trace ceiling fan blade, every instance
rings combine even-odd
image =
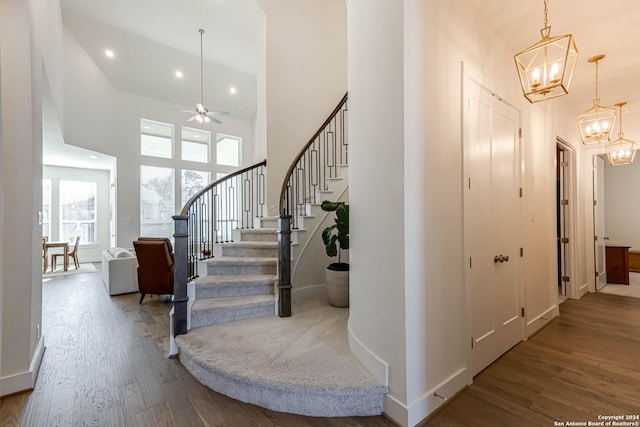
[[[213,115],[226,116],[230,114],[229,112],[221,111],[210,111],[206,114],[209,115]]]
[[[183,109],[175,109],[178,111],[189,113],[193,113],[194,112],[191,108],[191,110]]]
[[[222,122],[216,118],[212,116],[213,117],[208,117],[210,120],[218,124],[222,124]]]
[[[187,120],[188,121],[190,121],[188,122],[198,119],[196,118],[200,116],[198,115],[196,115],[192,117]]]

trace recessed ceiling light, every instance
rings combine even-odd
[[[113,58],[114,56],[114,52],[112,50],[108,49],[106,50],[105,51],[105,55],[110,58]]]
[[[94,159],[98,159],[98,157],[94,155],[90,155],[89,158]]]
[[[230,87],[229,92],[232,94],[236,94],[237,92],[236,88],[234,87]]]
[[[181,71],[177,71],[176,70],[175,75],[177,78],[181,78],[183,77],[183,73]]]

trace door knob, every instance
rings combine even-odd
[[[509,261],[509,257],[508,256],[504,256],[502,254],[494,256],[494,263],[498,263],[498,262],[502,263],[503,262],[507,262]]]

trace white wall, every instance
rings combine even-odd
[[[65,89],[63,134],[66,143],[111,155],[117,158],[117,245],[127,247],[139,236],[140,211],[139,206],[139,170],[141,164],[174,168],[178,185],[181,168],[210,171],[214,180],[217,172],[228,172],[229,168],[208,164],[180,161],[180,126],[195,126],[185,121],[188,115],[175,110],[176,106],[169,103],[116,90],[92,59],[69,31],[65,29]],[[174,159],[159,159],[140,156],[140,118],[174,124],[175,132]],[[215,152],[216,132],[243,137],[243,167],[255,162],[254,123],[226,116],[222,125],[209,125],[205,128],[212,132],[212,152]],[[176,214],[181,207],[179,193],[176,193]]]
[[[575,148],[579,168],[583,168],[582,149],[576,138],[575,119],[568,114],[561,99],[531,106],[522,96],[510,49],[483,24],[463,1],[407,0],[403,2],[352,0],[348,4],[349,71],[351,158],[350,166],[351,234],[351,312],[349,323],[352,334],[379,358],[388,363],[390,392],[385,410],[403,425],[414,425],[443,402],[433,393],[449,397],[471,380],[466,370],[468,342],[463,268],[462,197],[462,65],[484,85],[521,111],[523,164],[522,234],[520,238],[525,252],[521,270],[527,336],[537,330],[558,312],[556,275],[555,148],[558,135]],[[578,281],[586,280],[587,260],[575,259]],[[584,226],[578,220],[575,232],[580,243],[584,238]],[[577,175],[576,199],[584,189],[583,176]],[[578,217],[584,214],[583,206],[576,207]]]
[[[52,180],[51,240],[60,240],[59,184],[59,180],[73,180],[95,182],[97,191],[96,212],[96,243],[80,242],[78,257],[79,262],[100,262],[102,251],[110,247],[109,223],[110,213],[110,172],[103,170],[73,168],[44,165],[43,170],[43,178],[48,178]]]
[[[41,207],[41,176],[42,140],[40,89],[41,73],[41,58],[36,30],[30,8],[30,2],[26,0],[7,0],[0,3],[0,104],[1,156],[0,181],[2,185],[2,205],[3,209],[0,225],[2,236],[2,266],[0,278],[0,287],[2,306],[0,372],[0,395],[5,395],[32,388],[44,349],[44,340],[40,335],[42,294],[41,285],[41,229],[37,221],[37,214]]]
[[[385,401],[385,411],[401,422],[407,401],[407,330],[405,324],[406,283],[405,270],[405,196],[402,172],[405,168],[403,33],[403,6],[401,2],[389,0],[372,3],[368,0],[350,0],[348,6],[348,38],[350,166],[349,171],[350,195],[350,315],[349,319],[350,345],[355,354],[384,381],[384,367],[375,367],[376,357],[388,365],[389,393]],[[371,353],[367,359],[366,348]]]
[[[640,251],[640,190],[640,157],[637,153],[633,165],[613,166],[605,159],[605,226],[606,235],[610,238],[608,243],[632,246],[631,250]]]
[[[344,0],[270,0],[259,2],[266,15],[266,102],[268,177],[268,204],[271,215],[276,213],[284,176],[294,158],[313,135],[342,98],[347,90],[346,44],[346,7]]]

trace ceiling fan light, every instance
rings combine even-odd
[[[204,116],[204,122],[209,123],[211,121],[209,117],[208,116]]]
[[[196,119],[199,123],[203,123],[204,121],[203,117],[200,115],[198,115],[197,114]]]

